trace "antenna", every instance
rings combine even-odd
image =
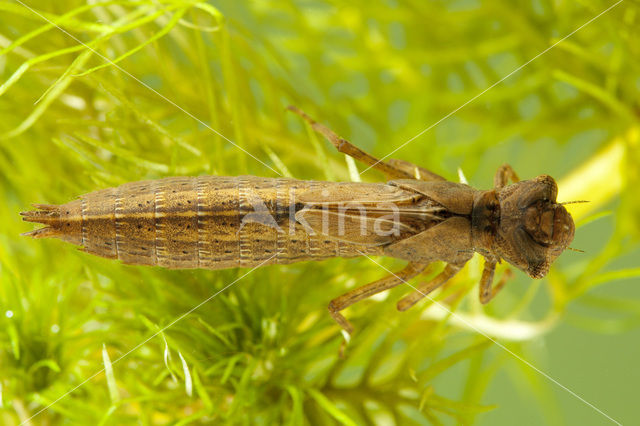
[[[557,204],[564,205],[570,204],[583,203],[587,203],[591,201],[585,200],[576,200],[574,201],[569,201],[561,203],[559,203]]]
[[[581,253],[585,253],[585,251],[583,250],[578,249],[570,247],[567,247],[567,249],[577,252]]]

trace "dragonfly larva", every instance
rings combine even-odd
[[[176,177],[131,183],[90,193],[63,205],[35,205],[37,210],[22,213],[24,220],[47,225],[26,234],[36,238],[55,237],[80,246],[88,253],[120,260],[125,263],[177,268],[224,269],[368,255],[390,256],[410,262],[401,271],[340,296],[330,303],[329,310],[334,319],[349,333],[353,329],[339,311],[360,300],[398,285],[420,274],[434,261],[446,261],[446,268],[431,281],[420,284],[414,292],[399,301],[398,309],[405,310],[450,279],[477,252],[486,258],[480,285],[480,299],[485,304],[504,286],[504,279],[492,287],[495,265],[503,259],[534,278],[543,278],[551,264],[569,245],[574,236],[574,223],[566,209],[556,201],[557,187],[553,178],[545,175],[521,182],[508,164],[500,167],[495,176],[493,189],[484,191],[447,180],[421,167],[399,160],[380,161],[343,139],[296,108],[290,107],[343,152],[383,172],[390,180],[385,183],[330,182],[248,176],[228,177],[218,176]]]

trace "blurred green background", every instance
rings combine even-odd
[[[536,425],[637,423],[640,346],[639,223],[640,2],[636,1],[461,0],[455,1],[150,1],[1,0],[0,15],[0,423],[5,424],[338,424],[425,424]],[[457,181],[459,168],[473,187],[490,188],[494,171],[506,161],[525,179],[548,173],[559,180],[561,201],[588,199],[590,203],[570,206],[578,225],[573,246],[585,253],[566,251],[546,278],[535,282],[519,272],[492,304],[481,308],[476,297],[482,261],[477,257],[436,298],[457,313],[450,317],[425,301],[406,313],[396,312],[394,303],[409,289],[397,287],[383,300],[367,300],[346,311],[357,330],[342,360],[337,355],[343,337],[325,310],[330,299],[384,275],[383,269],[365,258],[262,268],[244,277],[247,271],[176,271],[130,266],[88,255],[57,240],[32,241],[18,235],[34,228],[17,215],[32,203],[64,203],[83,193],[131,181],[175,175],[284,175],[304,179],[347,180],[357,177],[343,157],[283,108],[295,103],[366,151],[382,157],[428,129],[394,154]],[[237,282],[186,317],[180,316],[239,278]],[[580,29],[495,86],[490,87],[576,30]],[[400,269],[402,262],[377,258],[386,268]],[[376,182],[383,176],[368,170],[361,180]]]

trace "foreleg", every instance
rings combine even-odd
[[[507,280],[511,278],[513,274],[510,269],[507,269],[497,284],[492,289],[492,283],[496,266],[496,262],[491,260],[486,260],[479,288],[479,299],[482,304],[486,304],[493,299],[504,286]]]
[[[499,167],[494,177],[494,188],[499,189],[504,187],[507,185],[509,178],[513,182],[518,182],[519,178],[513,169],[509,164],[504,164]]]

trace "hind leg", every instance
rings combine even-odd
[[[447,264],[444,270],[438,275],[430,281],[419,284],[418,287],[414,287],[415,291],[401,299],[397,304],[397,309],[400,311],[405,311],[414,305],[423,298],[428,296],[431,292],[438,288],[451,279],[461,269],[461,265]]]
[[[395,159],[389,159],[388,164],[412,176],[412,179],[427,181],[432,181],[436,180],[445,181],[447,180],[445,178],[430,171],[424,168],[407,161]]]
[[[317,122],[300,109],[294,106],[290,106],[286,108],[300,116],[309,123],[313,130],[322,135],[335,146],[338,151],[347,155],[359,161],[384,173],[388,178],[395,179],[415,179],[414,174],[392,164],[379,160],[352,144],[348,141],[340,137],[333,131],[322,124]]]
[[[350,335],[353,331],[353,327],[340,312],[355,303],[379,293],[397,286],[409,280],[423,272],[427,265],[413,263],[409,263],[406,267],[398,272],[364,286],[355,289],[331,301],[328,307],[330,315],[341,327],[345,331]]]

